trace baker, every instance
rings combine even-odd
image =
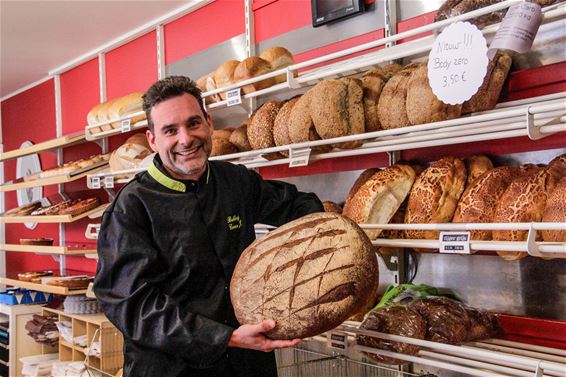
[[[124,334],[125,348],[124,376],[265,377],[277,375],[273,349],[295,346],[300,340],[274,341],[261,334],[274,328],[275,321],[267,320],[257,324],[240,326],[236,320],[229,296],[229,283],[239,255],[255,239],[254,224],[261,223],[278,226],[309,213],[323,211],[322,203],[314,194],[298,192],[295,186],[283,182],[263,180],[258,174],[241,166],[219,161],[208,161],[211,150],[212,119],[203,106],[200,91],[188,77],[172,76],[155,82],[143,96],[143,107],[147,116],[149,129],[146,133],[151,148],[157,153],[148,171],[140,173],[120,191],[103,216],[98,243],[99,263],[93,288],[106,316]]]

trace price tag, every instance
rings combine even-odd
[[[91,185],[93,189],[97,189],[101,188],[101,186],[100,177],[92,177],[91,180]]]
[[[428,77],[433,92],[442,102],[453,105],[460,104],[471,98],[478,90],[482,84],[487,72],[488,61],[486,40],[476,26],[465,21],[452,24],[441,32],[433,44],[428,63]]]
[[[329,347],[336,348],[343,350],[346,350],[348,346],[348,339],[347,334],[341,331],[332,331],[327,333],[327,344]]]
[[[541,7],[537,3],[523,2],[518,4],[511,6],[505,16],[490,45],[488,54],[490,59],[494,57],[497,50],[502,48],[512,50],[520,53],[524,53],[530,50],[537,33],[542,20]]]
[[[114,186],[114,177],[112,176],[108,176],[104,177],[104,184],[106,188],[113,188]]]
[[[126,120],[122,120],[121,125],[121,131],[124,132],[129,132],[131,129],[131,119],[124,119]]]
[[[291,148],[290,151],[289,156],[290,160],[289,165],[291,167],[297,167],[304,166],[308,165],[310,156],[311,149],[310,148],[300,149],[295,149]]]
[[[440,253],[455,254],[471,254],[470,243],[470,232],[440,232],[439,240],[440,242]]]
[[[232,106],[237,105],[242,103],[241,96],[241,88],[235,88],[237,89],[230,90],[225,93],[226,94],[227,102],[227,106]]]

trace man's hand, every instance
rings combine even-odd
[[[301,339],[285,340],[272,340],[264,336],[263,333],[275,328],[275,322],[272,320],[264,320],[263,322],[253,325],[242,325],[233,332],[228,345],[230,347],[246,348],[266,352],[272,352],[274,349],[283,348],[294,346],[302,341]]]

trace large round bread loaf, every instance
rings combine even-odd
[[[489,110],[495,107],[512,63],[512,59],[510,54],[498,52],[496,56],[491,60],[488,66],[488,71],[484,80],[477,93],[472,96],[469,100],[463,103],[462,108],[462,114]]]
[[[465,162],[468,175],[467,180],[467,187],[477,178],[489,170],[493,169],[493,165],[491,161],[487,156],[483,155],[473,155],[473,156],[466,158]]]
[[[513,179],[522,174],[520,168],[516,167],[498,167],[486,172],[468,185],[461,197],[452,221],[455,223],[488,223],[493,222],[496,206],[499,200]],[[471,238],[474,240],[492,240],[492,230],[471,230]]]
[[[292,143],[299,143],[309,141],[314,141],[322,139],[315,129],[311,113],[311,102],[313,89],[311,89],[303,94],[295,104],[291,110],[289,117],[289,137]],[[318,152],[327,152],[333,148],[329,146],[321,146],[312,149]]]
[[[351,188],[350,189],[345,201],[349,201],[368,179],[380,170],[381,169],[375,168],[370,168],[363,171],[354,182]]]
[[[275,119],[279,110],[283,103],[276,101],[269,101],[264,104],[255,112],[248,125],[247,132],[248,139],[252,149],[260,149],[274,147],[275,145],[273,137],[273,127]]]
[[[467,175],[464,163],[459,159],[452,157],[446,157],[434,162],[421,173],[412,187],[405,216],[405,223],[409,224],[418,223],[445,223],[451,221],[459,199],[464,190]],[[406,238],[415,239],[438,239],[438,231],[414,230],[406,230],[405,233]],[[432,252],[435,250],[430,249],[418,251],[428,251]]]
[[[414,170],[408,165],[397,164],[377,172],[370,177],[344,205],[343,215],[351,219],[358,224],[387,224],[399,208],[409,193],[416,177]],[[381,229],[364,230],[370,239],[376,239],[381,233]]]
[[[554,190],[562,176],[562,172],[560,168],[548,166],[549,167],[534,170],[513,180],[498,202],[495,212],[494,222],[540,222],[548,199]],[[493,230],[493,239],[497,241],[524,241],[527,239],[528,231],[524,230]],[[521,259],[529,255],[525,252],[497,251],[498,255],[505,260],[514,260]],[[539,233],[536,240],[543,240]]]
[[[380,124],[383,129],[390,129],[409,126],[410,122],[407,115],[406,102],[408,83],[413,70],[418,67],[421,63],[415,63],[407,66],[402,70],[398,72],[389,79],[383,88],[378,103],[378,115]]]
[[[387,80],[380,67],[367,72],[361,79],[363,88],[363,96],[365,127],[366,132],[373,132],[381,129],[377,111],[377,104],[383,88]]]
[[[410,123],[414,125],[443,121],[457,118],[461,115],[462,104],[450,105],[439,100],[433,92],[428,79],[428,66],[423,64],[413,70],[407,85],[406,104],[407,117]]]
[[[557,222],[566,223],[566,176],[560,180],[560,181],[548,199],[543,215],[542,220],[544,222]],[[543,230],[542,233],[543,240],[547,242],[566,242],[566,230]]]
[[[236,67],[239,65],[240,61],[236,60],[228,60],[219,66],[214,73],[214,81],[216,88],[224,88],[235,83],[234,74]],[[223,101],[226,99],[224,91],[219,94]]]
[[[298,96],[292,98],[284,103],[277,114],[274,122],[273,131],[273,138],[276,146],[281,146],[288,145],[292,143],[292,141],[289,135],[289,127],[291,111],[294,106],[300,97]],[[285,156],[289,156],[287,151],[281,151],[280,153]]]
[[[240,152],[250,151],[252,148],[249,142],[247,134],[247,129],[248,121],[246,120],[242,125],[234,130],[230,136],[229,140],[233,145],[237,147]]]
[[[108,119],[113,120],[124,117],[131,114],[142,111],[142,105],[143,101],[142,99],[143,93],[139,92],[135,92],[125,96],[115,99],[112,103],[108,108]],[[146,118],[145,113],[130,119],[131,125]],[[119,121],[111,124],[112,128],[121,128],[121,122]]]
[[[332,329],[363,308],[370,300],[374,300],[378,284],[378,263],[370,242],[364,232],[352,221],[335,213],[314,213],[293,221],[254,241],[240,256],[232,277],[230,291],[236,317],[241,324],[254,324],[266,319],[273,319],[277,326],[265,335],[273,339],[289,339],[310,337]]]
[[[261,53],[260,57],[270,63],[273,70],[278,70],[294,64],[293,54],[285,48],[280,46],[275,46],[270,48],[269,48]],[[285,74],[274,77],[275,83],[281,83],[287,80],[286,74]]]
[[[256,56],[252,56],[243,60],[243,61],[239,63],[234,72],[234,81],[237,82],[250,79],[270,72],[273,70],[270,63],[261,58]],[[242,92],[246,94],[264,89],[274,85],[275,81],[274,78],[268,78],[242,87]]]

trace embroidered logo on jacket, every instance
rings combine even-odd
[[[233,215],[227,217],[227,223],[229,230],[234,230],[239,229],[242,227],[243,223],[239,215]]]

